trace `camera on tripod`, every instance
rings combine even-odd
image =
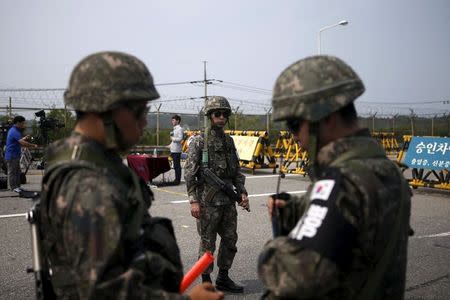
[[[0,146],[2,150],[6,145],[7,134],[9,130],[13,125],[12,122],[2,122],[0,125]]]
[[[52,130],[63,128],[65,127],[65,124],[57,119],[53,118],[49,117],[51,118],[46,117],[46,114],[44,110],[41,110],[37,112],[36,111],[35,116],[39,118],[39,123],[40,135],[38,139],[39,143],[45,146],[49,144],[49,131]]]
[[[63,128],[65,127],[65,124],[62,122],[54,118],[47,118],[44,110],[41,110],[37,112],[36,111],[35,116],[40,118],[39,121],[39,126],[41,129],[45,129],[49,130]]]

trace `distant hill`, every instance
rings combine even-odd
[[[179,114],[182,120],[181,122],[181,126],[187,130],[194,130],[198,129],[198,119],[199,121],[198,115],[193,115]],[[171,117],[175,114],[171,113],[160,113],[159,118],[160,129],[172,129]],[[156,113],[150,113],[147,119],[148,124],[147,127],[152,128],[156,128],[156,124],[157,118]],[[200,127],[203,123],[203,117],[202,115],[201,120]]]

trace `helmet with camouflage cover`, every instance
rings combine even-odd
[[[152,76],[144,63],[134,56],[125,53],[117,52],[99,52],[88,56],[81,61],[74,69],[71,75],[68,88],[64,94],[65,104],[80,112],[96,112],[100,113],[112,110],[125,101],[147,101],[159,98],[159,95],[155,88]]]
[[[274,121],[279,121],[299,118],[313,122],[317,122],[352,102],[366,90],[361,80],[351,67],[338,58],[330,56],[312,56],[298,61],[293,64],[283,71],[276,81],[273,93],[272,106],[273,104],[273,117]]]
[[[225,97],[219,96],[210,96],[206,101],[204,110],[205,114],[205,115],[209,115],[212,112],[216,110],[224,110],[231,114],[231,107],[228,101]]]

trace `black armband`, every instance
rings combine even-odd
[[[315,182],[310,195],[310,206],[289,235],[291,241],[299,245],[300,247],[313,250],[334,262],[338,267],[342,268],[351,261],[352,255],[351,251],[356,240],[356,228],[345,219],[336,203],[338,196],[340,187],[341,176],[338,170],[334,169],[329,169],[324,175],[321,180]]]

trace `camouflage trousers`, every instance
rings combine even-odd
[[[221,238],[217,259],[217,266],[221,269],[229,270],[230,269],[236,253],[237,251],[236,245],[238,237],[237,232],[237,216],[236,205],[232,205],[201,207],[200,217],[197,221],[197,230],[200,237],[199,256],[200,257],[207,251],[214,253],[216,246],[217,233]],[[212,263],[204,273],[209,275],[213,270],[213,265]]]

